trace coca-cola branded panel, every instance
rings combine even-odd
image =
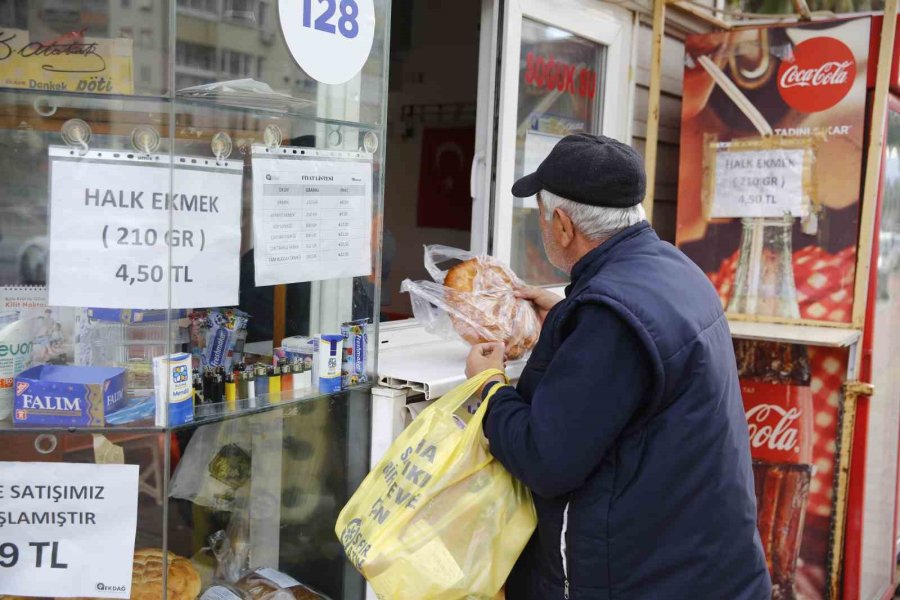
[[[844,300],[852,301],[859,216],[870,18],[845,21],[774,26],[692,36],[686,40],[677,227],[677,244],[715,281],[728,313],[849,323],[852,315]]]
[[[833,488],[838,467],[838,446],[841,394],[848,356],[845,350],[743,340],[735,340],[735,347],[754,463],[754,476],[758,508],[758,527],[772,578],[774,599],[822,600],[826,598],[831,541],[831,525],[838,509],[834,504]]]

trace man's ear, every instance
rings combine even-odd
[[[568,215],[563,211],[556,207],[553,217],[553,228],[554,236],[559,245],[563,248],[567,248],[571,245],[575,238],[575,229],[574,224]]]

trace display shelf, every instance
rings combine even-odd
[[[349,127],[365,131],[379,131],[383,126],[379,123],[373,123],[359,122],[327,117],[319,115],[314,112],[294,111],[281,111],[262,106],[254,107],[235,104],[214,99],[176,96],[173,100],[179,114],[196,114],[208,117],[210,111],[215,111],[223,114],[256,115],[260,118],[267,119],[296,119],[302,121],[311,121],[319,124]],[[316,108],[313,104],[310,108]]]
[[[362,383],[333,393],[310,392],[294,394],[281,394],[278,399],[268,394],[245,400],[237,401],[235,409],[230,409],[225,402],[196,406],[192,422],[174,426],[154,426],[146,420],[115,426],[91,427],[39,426],[18,426],[8,420],[0,421],[0,435],[7,432],[24,433],[39,433],[52,432],[102,434],[133,433],[153,433],[174,432],[194,428],[207,424],[254,416],[259,414],[319,401],[328,398],[342,398],[354,393],[368,393],[371,389],[372,383]]]
[[[80,109],[86,111],[132,109],[152,106],[159,103],[171,103],[175,98],[164,95],[130,94],[104,94],[85,92],[75,92],[18,88],[0,88],[1,95],[22,96],[36,96],[52,100],[60,100],[60,107]],[[10,102],[4,101],[3,106],[9,106]],[[153,108],[146,108],[152,112]]]
[[[733,337],[743,339],[789,343],[839,348],[852,346],[859,342],[861,335],[861,331],[847,328],[768,323],[729,319],[729,326]]]

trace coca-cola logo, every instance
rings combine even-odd
[[[746,411],[746,415],[750,436],[751,448],[756,449],[765,449],[775,451],[800,453],[799,437],[799,424],[798,420],[801,414],[800,410],[796,407],[788,409],[777,405],[769,404],[759,404]]]
[[[782,61],[778,74],[778,88],[781,96],[786,103],[799,112],[808,113],[824,111],[834,106],[846,96],[852,87],[857,75],[856,59],[850,49],[842,41],[829,37],[817,37],[802,42],[793,49],[793,59]]]

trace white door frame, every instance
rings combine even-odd
[[[491,171],[493,158],[494,130],[497,70],[497,51],[500,30],[499,17],[501,0],[482,0],[478,74],[475,149],[471,173],[470,192],[473,201],[471,227],[470,251],[480,254],[490,253],[489,240],[492,184]]]
[[[493,235],[492,254],[506,263],[511,263],[513,199],[510,191],[514,181],[521,43],[523,18],[527,18],[554,27],[568,31],[580,37],[606,46],[602,124],[602,134],[630,143],[632,113],[630,60],[632,55],[633,17],[627,9],[593,0],[507,0],[503,26],[504,31],[500,72],[500,112],[499,119],[492,231]],[[496,49],[490,62],[491,68],[496,64]]]
[[[527,18],[566,30],[607,47],[602,133],[630,143],[632,131],[634,92],[634,78],[631,67],[635,57],[634,31],[640,22],[632,11],[596,0],[482,0],[475,149],[470,185],[473,204],[472,209],[471,252],[492,254],[509,263],[511,258],[511,232],[513,201],[510,192],[514,176],[522,18]],[[428,341],[423,327],[413,319],[383,323],[380,330],[381,339],[397,346]],[[495,141],[497,146],[496,181],[491,181]],[[496,141],[494,127],[497,106],[501,107]],[[501,2],[505,5],[503,23],[499,23]],[[501,49],[499,35],[502,27],[504,34]],[[497,91],[501,102],[496,102]]]

